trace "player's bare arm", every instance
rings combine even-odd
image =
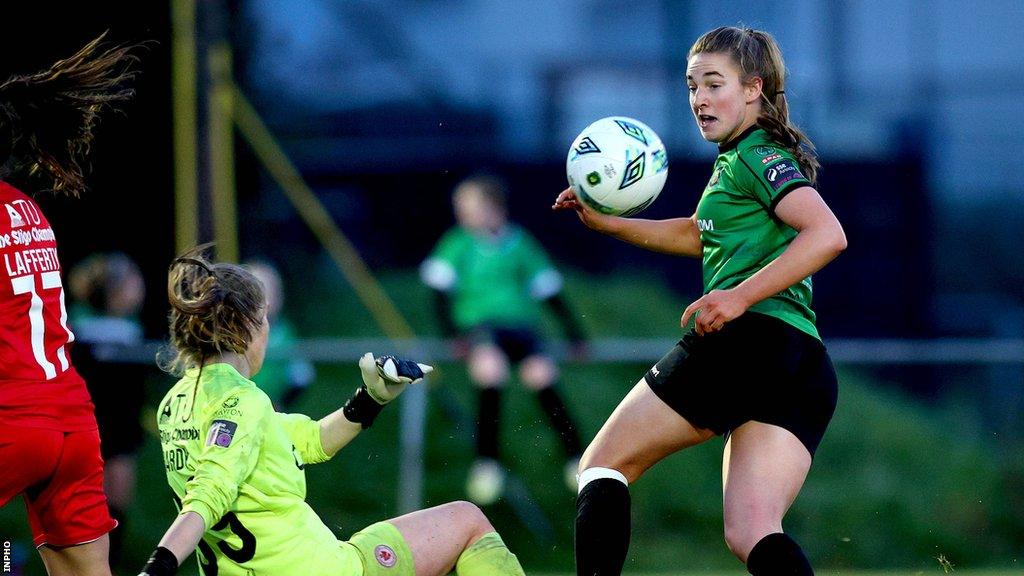
[[[552,208],[556,210],[574,209],[581,221],[590,228],[634,245],[660,253],[698,258],[702,256],[702,246],[695,214],[690,217],[659,220],[628,218],[601,214],[578,200],[571,187],[559,194]]]

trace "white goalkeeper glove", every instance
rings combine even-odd
[[[360,358],[359,363],[364,384],[369,395],[379,404],[386,404],[398,397],[404,390],[407,385],[417,383],[433,370],[432,366],[398,358],[388,355],[374,358],[373,354],[368,352]]]
[[[433,370],[432,366],[398,358],[388,355],[375,359],[372,353],[367,353],[359,359],[359,366],[364,384],[344,406],[344,414],[350,421],[361,424],[364,429],[371,425],[382,408],[401,394],[407,385],[419,382]]]

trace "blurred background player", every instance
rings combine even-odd
[[[284,312],[285,296],[282,280],[276,267],[267,260],[253,260],[243,264],[263,285],[267,301],[267,315],[273,329],[270,334],[268,342],[268,356],[260,372],[252,379],[270,398],[276,408],[281,411],[287,411],[314,380],[317,375],[312,363],[303,359],[283,358],[279,354],[290,349],[299,339],[293,324]]]
[[[83,165],[100,114],[131,99],[134,91],[126,86],[135,75],[133,46],[102,47],[102,35],[68,58],[39,73],[11,77],[0,85],[0,257],[4,263],[0,285],[0,430],[0,461],[6,464],[0,479],[0,507],[19,494],[24,495],[34,541],[49,574],[109,575],[109,533],[117,524],[109,512],[103,489],[103,466],[96,420],[86,385],[70,361],[68,346],[76,338],[68,326],[56,242],[52,228],[34,200],[21,191],[48,192],[76,197],[85,189]]]
[[[563,280],[538,242],[524,229],[507,220],[505,182],[492,175],[476,175],[461,182],[454,191],[453,202],[457,225],[443,236],[421,268],[422,281],[435,290],[439,321],[446,336],[457,337],[458,356],[468,345],[468,373],[479,390],[476,438],[476,458],[471,467],[465,491],[475,503],[486,505],[494,502],[504,490],[505,471],[500,463],[499,444],[501,391],[510,377],[510,364],[518,365],[520,382],[534,392],[565,452],[565,482],[574,488],[576,468],[582,451],[578,429],[557,389],[559,371],[552,359],[542,348],[537,331],[543,301],[555,312],[576,352],[582,348],[583,332],[560,295]]]
[[[468,502],[450,503],[373,524],[340,542],[306,502],[305,466],[327,461],[373,422],[383,407],[431,370],[429,366],[387,356],[375,359],[369,352],[359,360],[363,383],[343,407],[317,421],[304,415],[275,412],[267,395],[249,379],[261,371],[270,330],[262,284],[241,265],[208,262],[198,248],[173,261],[169,272],[170,332],[176,355],[165,367],[181,378],[161,400],[158,417],[166,474],[180,511],[141,573],[150,576],[170,576],[197,547],[202,573],[228,576],[250,574],[386,574],[394,576],[440,576],[453,571],[462,576],[523,576],[522,567],[480,510]]]
[[[111,563],[116,565],[120,557],[127,513],[134,497],[136,470],[136,454],[144,438],[141,416],[145,395],[144,383],[149,369],[146,364],[112,360],[118,348],[141,345],[145,337],[139,315],[146,293],[141,271],[133,260],[122,252],[94,254],[74,266],[68,275],[68,286],[74,301],[68,314],[76,335],[75,345],[71,348],[73,363],[86,382],[94,404],[101,442],[101,454],[104,460],[104,487],[112,516],[119,522],[119,529],[111,533],[110,552]]]

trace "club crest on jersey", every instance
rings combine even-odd
[[[237,428],[237,423],[226,420],[214,420],[209,430],[206,441],[206,446],[217,446],[223,448],[229,447],[232,441]]]
[[[718,183],[720,178],[720,174],[722,170],[722,167],[718,167],[713,170],[713,173],[710,179],[708,186],[713,186]]]
[[[222,406],[225,408],[233,408],[237,406],[239,402],[238,396],[232,396],[223,402]]]
[[[379,564],[384,567],[387,568],[393,567],[397,562],[397,557],[393,549],[386,545],[382,544],[375,547],[374,555]]]

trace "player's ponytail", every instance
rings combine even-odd
[[[50,68],[33,74],[11,77],[0,83],[0,177],[28,191],[48,190],[76,197],[85,189],[82,162],[87,154],[93,138],[93,129],[103,111],[130,100],[135,91],[127,86],[138,72],[134,67],[138,60],[132,51],[140,45],[100,46],[105,34],[90,42],[71,57],[54,63]]]
[[[203,254],[211,245],[207,244],[192,249],[173,261],[168,271],[168,300],[171,306],[169,321],[171,343],[174,348],[173,358],[169,360],[160,359],[161,368],[178,375],[191,366],[201,365],[204,358],[230,352],[243,354],[262,324],[266,306],[265,296],[259,280],[242,266],[226,263],[210,263]]]
[[[745,84],[757,76],[762,79],[761,110],[758,125],[765,130],[774,141],[794,155],[806,177],[813,183],[816,179],[820,164],[816,157],[814,145],[807,136],[790,121],[785,89],[786,70],[781,51],[773,37],[767,32],[748,28],[720,27],[701,36],[689,50],[689,58],[699,53],[729,53],[740,69],[741,79]]]

